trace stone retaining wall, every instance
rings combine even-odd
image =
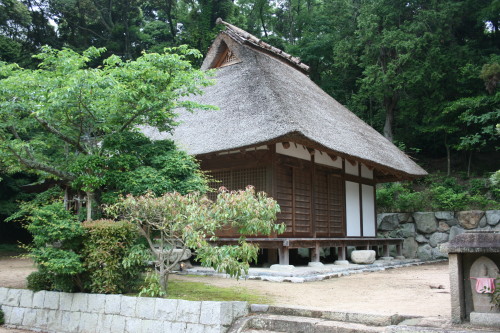
[[[485,231],[500,231],[500,210],[495,210],[483,211],[476,210],[472,211],[449,212],[451,211],[429,212],[401,213],[386,213],[377,215],[378,235],[387,238],[404,238],[403,251],[403,255],[407,258],[416,258],[424,260],[447,258],[447,253],[446,249],[447,243],[453,239],[459,234],[463,233],[468,230]]]
[[[0,288],[0,306],[5,316],[5,324],[12,327],[23,328],[47,332],[135,332],[158,332],[221,333],[226,332],[235,319],[248,314],[248,302],[232,302],[190,301],[171,299],[135,297],[116,295],[52,292],[46,291],[34,292],[27,290],[4,288]]]

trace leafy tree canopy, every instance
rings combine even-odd
[[[0,159],[9,171],[30,171],[45,177],[53,177],[76,189],[90,193],[113,191],[141,194],[147,189],[160,193],[170,190],[185,192],[206,188],[204,178],[197,170],[197,164],[184,153],[178,151],[171,141],[152,142],[139,131],[144,126],[153,126],[167,133],[176,125],[175,110],[182,107],[190,111],[197,109],[212,109],[212,107],[197,104],[184,99],[188,95],[201,93],[201,88],[211,83],[206,74],[193,68],[187,58],[201,56],[199,52],[183,46],[161,53],[145,53],[135,61],[124,61],[115,55],[100,61],[99,57],[105,50],[92,47],[81,54],[68,49],[56,50],[46,46],[37,57],[42,62],[37,70],[24,69],[14,64],[0,63]]]

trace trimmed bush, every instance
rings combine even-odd
[[[89,280],[85,286],[93,293],[121,293],[130,291],[137,287],[140,282],[140,273],[144,271],[146,258],[146,252],[145,248],[137,243],[138,237],[137,226],[127,221],[98,220],[84,223],[86,232],[83,250],[84,266],[88,274]]]
[[[28,275],[27,280],[27,288],[33,291],[50,290],[52,286],[52,282],[51,280],[46,273],[39,271],[35,271]]]

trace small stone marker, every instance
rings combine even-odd
[[[484,287],[484,290],[480,290],[481,282],[486,279],[488,280],[498,278],[499,270],[496,264],[489,258],[485,256],[482,256],[475,260],[470,269],[470,285],[472,296],[474,312],[483,313],[492,313],[497,312],[495,306],[491,302],[490,294],[494,291]]]
[[[376,255],[376,252],[373,250],[356,250],[351,252],[351,260],[353,263],[360,264],[370,264],[374,263]]]

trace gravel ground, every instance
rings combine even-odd
[[[175,279],[202,282],[218,286],[236,286],[248,289],[267,296],[272,299],[276,305],[297,306],[334,311],[341,311],[383,314],[400,314],[451,319],[451,305],[449,285],[448,262],[439,263],[392,269],[382,271],[356,274],[316,282],[290,283],[284,282],[280,283],[255,280],[239,280],[217,277],[173,275],[170,279]]]

